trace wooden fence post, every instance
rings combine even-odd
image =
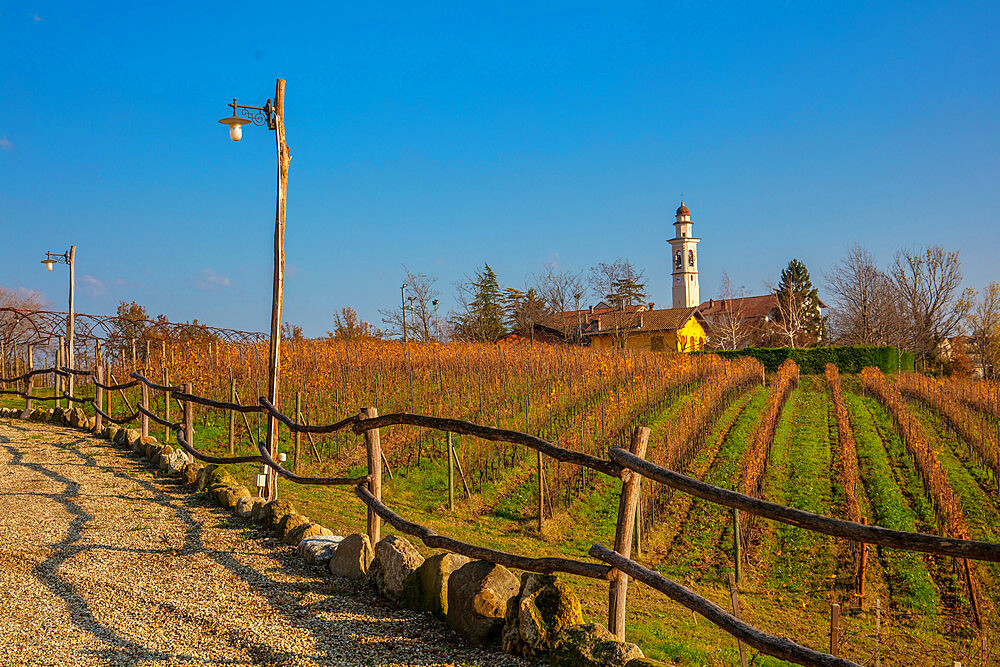
[[[29,398],[26,398],[26,409],[30,411],[33,407],[33,402],[31,398],[33,381],[34,376],[30,376],[26,379],[25,386],[25,392]],[[33,353],[33,347],[30,343],[28,346],[28,357],[27,359],[29,372],[34,370]]]
[[[165,410],[164,420],[170,422],[170,406],[172,397],[171,393],[168,389],[164,394]],[[170,386],[169,379],[169,372],[165,367],[163,370],[163,384],[166,386]],[[170,429],[168,426],[164,426],[164,444],[169,443],[170,435]]]
[[[140,382],[141,390],[141,407],[145,410],[149,411],[149,386],[144,382]],[[147,437],[149,434],[149,418],[145,413],[141,413],[141,433],[142,437]]]
[[[840,605],[836,603],[831,603],[830,646],[830,654],[835,657],[839,657],[840,630],[839,628],[840,614]]]
[[[626,558],[630,558],[633,538],[634,520],[640,489],[641,475],[627,469],[622,472],[622,485],[614,546],[615,551]],[[612,574],[609,592],[609,612],[608,629],[620,641],[625,641],[625,618],[628,576],[616,569]],[[629,450],[635,456],[644,457],[650,432],[649,428],[636,426],[634,430]]]
[[[112,407],[112,392],[108,391],[106,395],[106,410],[105,410],[107,414],[113,416]],[[104,375],[105,379],[105,383],[110,384],[111,372],[111,366],[109,362],[105,366],[105,371]]]
[[[62,381],[61,376],[57,373],[53,373],[53,393],[56,398],[54,402],[54,407],[60,407],[60,401],[58,397],[61,395],[62,385]],[[56,353],[56,370],[61,369],[63,362],[63,336],[58,336],[58,347]]]
[[[95,384],[95,406],[100,409],[103,409],[103,405],[104,389],[97,384]],[[96,383],[104,384],[104,370],[102,364],[97,363],[96,368]],[[96,412],[96,427],[99,432],[103,426],[103,417],[100,412]]]
[[[300,460],[301,438],[301,431],[294,431],[294,470],[295,474],[300,474]],[[296,417],[295,421],[300,418],[301,412],[302,392],[297,390],[295,400],[295,407]]]
[[[184,432],[184,437],[190,446],[194,447],[194,417],[193,404],[186,399],[183,404],[184,410],[183,418]],[[187,394],[192,394],[193,387],[191,383],[183,383],[183,392]]]
[[[728,577],[729,581],[732,608],[734,617],[742,621],[741,613],[741,609],[738,596],[738,591],[736,587],[736,577],[733,573],[729,573]],[[741,662],[741,667],[747,667],[748,663],[746,653],[746,649],[744,641],[737,639]]]
[[[233,410],[229,410],[229,428],[228,437],[229,451],[230,455],[234,454],[235,442],[236,412]],[[230,386],[230,396],[229,401],[234,404],[237,401],[236,394],[236,378],[232,376]]]
[[[448,431],[447,436],[448,464],[448,502],[449,510],[452,510],[454,505],[454,460],[453,437],[452,433]]]
[[[376,500],[381,501],[382,461],[379,430],[377,428],[364,431],[364,438],[367,452],[368,472],[371,477],[369,481],[369,490]],[[380,538],[380,528],[381,518],[369,507],[367,521],[367,533],[373,548]],[[361,410],[360,419],[370,419],[378,416],[377,407],[366,407]]]

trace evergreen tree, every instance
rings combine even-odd
[[[458,338],[466,340],[484,342],[494,342],[505,333],[505,316],[503,295],[496,274],[488,264],[484,264],[483,269],[477,272],[475,278],[458,285],[459,299],[462,309],[453,315],[452,320]]]
[[[820,302],[817,289],[813,287],[808,270],[804,264],[797,259],[792,259],[781,273],[780,282],[775,290],[783,322],[778,324],[790,347],[795,347],[816,343],[825,337],[824,323],[820,310]]]

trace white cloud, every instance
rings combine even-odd
[[[87,294],[92,297],[97,297],[106,294],[107,291],[105,283],[92,275],[86,274],[83,277],[83,287]]]
[[[231,282],[229,278],[218,274],[209,268],[204,268],[195,279],[195,286],[199,289],[205,291],[211,291],[230,286]]]
[[[30,14],[30,20],[36,24],[44,21],[44,20],[40,15],[36,14]]]
[[[6,135],[3,135],[0,139],[0,150],[13,150],[13,145],[8,139]]]

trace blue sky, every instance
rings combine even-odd
[[[817,282],[858,241],[885,263],[899,247],[938,244],[960,250],[969,287],[999,279],[1000,85],[1000,6],[996,3],[501,3],[169,3],[0,2],[0,285],[40,290],[55,307],[65,303],[65,274],[43,272],[42,253],[78,244],[79,311],[109,313],[121,299],[139,301],[154,315],[264,331],[269,318],[275,167],[273,134],[250,126],[237,144],[217,122],[231,99],[258,105],[273,94],[275,77],[286,78],[286,123],[292,155],[288,204],[286,318],[320,336],[340,306],[353,306],[368,320],[397,303],[403,266],[437,276],[444,307],[453,304],[453,283],[488,260],[505,284],[517,286],[548,262],[573,270],[626,256],[647,272],[651,301],[669,303],[667,240],[680,197],[688,203],[701,243],[702,298],[715,295],[723,270],[750,292],[762,292],[792,256],[804,260]]]

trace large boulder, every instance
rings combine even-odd
[[[301,533],[298,538],[300,542],[304,539],[316,537],[329,537],[334,535],[333,531],[317,523],[310,523]]]
[[[249,496],[244,496],[239,499],[235,507],[235,511],[238,516],[245,518],[251,519],[257,507],[261,507],[267,502],[264,498]]]
[[[516,602],[508,608],[501,644],[505,652],[530,658],[548,652],[553,638],[565,627],[584,624],[579,598],[564,583],[552,575],[524,572],[521,577],[521,586]]]
[[[311,564],[322,566],[327,566],[337,548],[343,539],[343,536],[330,535],[328,536],[312,536],[303,538],[300,542],[297,548],[297,553],[302,559]]]
[[[469,557],[452,553],[444,553],[426,558],[413,575],[406,580],[400,600],[401,605],[413,609],[430,612],[442,618],[446,616],[448,608],[448,583],[451,573],[470,562]]]
[[[227,469],[217,464],[210,464],[205,469],[204,487],[199,486],[199,490],[210,489],[221,486],[236,486],[237,482],[228,471]]]
[[[374,552],[369,539],[367,535],[359,534],[352,534],[343,539],[329,561],[329,569],[331,574],[356,580],[364,577],[374,556]]]
[[[167,467],[167,462],[174,449],[171,445],[163,445],[154,461],[155,466],[161,471],[165,471]]]
[[[213,493],[216,500],[220,505],[226,508],[234,508],[241,497],[250,497],[250,491],[242,486],[223,486],[214,488]]]
[[[379,593],[390,600],[398,601],[402,595],[404,584],[423,562],[424,558],[409,541],[396,535],[390,535],[379,541],[374,547],[374,558],[367,573],[368,580]]]
[[[304,539],[312,537],[332,536],[333,532],[317,523],[308,522],[307,524],[297,526],[287,532],[282,541],[286,544],[293,545],[297,545]]]
[[[198,476],[203,467],[200,463],[195,462],[191,462],[184,465],[179,473],[183,484],[189,487],[197,486]]]
[[[502,566],[486,561],[472,561],[451,574],[448,584],[448,607],[446,619],[449,625],[477,646],[499,637],[503,628],[508,606],[519,590],[519,582],[516,576]]]
[[[600,667],[604,666],[623,667],[631,660],[644,657],[643,653],[635,644],[618,641],[603,625],[591,623],[571,626],[562,629],[554,638],[550,652],[550,666],[555,667]]]
[[[141,434],[138,430],[127,428],[119,431],[116,442],[119,446],[127,448],[128,447],[135,447],[136,443],[141,440]]]
[[[250,517],[252,521],[259,524],[266,525],[267,519],[268,508],[270,504],[266,499],[261,499],[263,502],[254,505],[251,509]]]
[[[264,505],[263,519],[263,523],[275,530],[279,529],[279,524],[282,518],[288,514],[298,514],[293,504],[288,499],[279,498]]]
[[[311,523],[308,517],[298,514],[291,514],[285,516],[279,525],[278,535],[282,542],[286,544],[297,544],[300,538],[296,539],[296,530],[301,535],[301,529],[303,530]]]
[[[170,453],[166,460],[166,469],[169,475],[180,475],[184,469],[190,462],[188,455],[183,450],[177,449]]]

